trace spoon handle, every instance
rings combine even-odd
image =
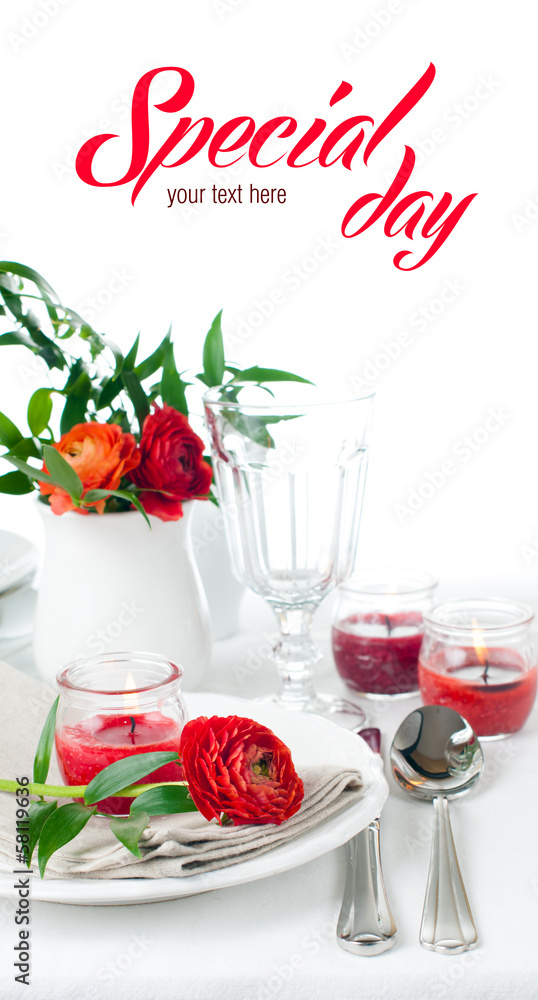
[[[337,927],[337,941],[342,948],[354,954],[365,956],[377,955],[391,948],[396,941],[396,927],[386,894],[381,864],[379,840],[379,818],[347,842],[347,853],[346,881],[342,905]]]
[[[451,828],[448,801],[445,796],[434,797],[434,820],[429,872],[420,933],[420,942],[426,949],[445,954],[457,954],[477,946],[478,937],[459,866]]]

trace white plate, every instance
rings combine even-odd
[[[29,587],[17,589],[14,593],[4,596],[0,602],[0,654],[2,644],[6,640],[12,640],[31,636],[33,629],[37,592]]]
[[[274,875],[306,863],[343,844],[380,814],[388,794],[388,786],[383,774],[381,759],[373,753],[362,739],[317,716],[287,712],[266,704],[215,694],[200,692],[186,695],[190,716],[235,714],[255,719],[273,730],[291,749],[295,766],[300,773],[302,766],[326,764],[360,769],[364,782],[364,793],[359,803],[319,824],[316,828],[260,857],[212,872],[179,878],[86,880],[82,879],[40,880],[38,876],[32,879],[31,892],[33,900],[84,905],[115,905],[168,900],[232,886]],[[13,895],[13,877],[0,877],[0,895]]]
[[[11,591],[30,581],[35,573],[38,561],[37,549],[27,539],[8,531],[0,530],[0,595]]]

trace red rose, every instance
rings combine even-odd
[[[140,488],[159,492],[141,492],[140,500],[146,512],[155,515],[164,521],[180,519],[182,515],[182,501],[208,496],[212,475],[211,467],[203,460],[204,443],[193,431],[186,417],[166,403],[162,408],[155,406],[153,411],[144,421],[140,446],[141,462],[131,475],[132,481]]]
[[[223,812],[236,825],[273,823],[279,825],[299,810],[304,794],[303,783],[296,773],[289,748],[267,728],[252,720],[233,716],[222,718],[216,716],[211,718],[199,717],[187,723],[183,729],[179,751],[191,796],[199,810],[206,819],[217,818],[220,823]]]
[[[140,459],[135,439],[131,434],[122,432],[120,425],[94,422],[89,422],[74,425],[70,431],[61,436],[60,441],[53,445],[78,474],[83,484],[82,500],[89,490],[98,489],[116,490],[120,485],[121,478],[137,465]],[[105,498],[88,505],[86,509],[76,508],[65,490],[42,480],[39,484],[41,494],[48,497],[53,513],[60,515],[68,511],[75,510],[86,515],[90,506],[94,506],[98,513],[102,515],[105,505]],[[47,466],[44,462],[42,471],[48,473]]]

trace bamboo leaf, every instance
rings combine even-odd
[[[44,877],[46,866],[51,856],[58,850],[77,836],[97,810],[96,805],[92,808],[78,803],[70,803],[62,806],[53,811],[44,824],[39,838],[38,853],[38,861],[41,878]]]
[[[252,381],[258,383],[270,381],[290,381],[313,385],[311,381],[295,374],[288,372],[276,369],[265,368],[257,366],[253,366],[243,370],[227,367],[229,371],[233,371],[234,375],[232,382],[243,381]]]
[[[128,353],[125,357],[124,364],[124,369],[132,370],[134,368],[138,351],[139,344],[140,338],[140,332],[136,338],[131,348]]]
[[[144,792],[135,798],[131,804],[130,815],[134,816],[142,811],[150,815],[161,815],[197,811],[197,808],[189,795],[188,786],[168,786],[162,785]]]
[[[203,369],[204,381],[209,387],[222,384],[225,368],[224,348],[221,325],[222,309],[215,318],[208,332],[204,343],[203,352]]]
[[[23,436],[22,434],[13,422],[4,414],[0,411],[0,444],[1,444],[10,449],[12,448],[22,440]]]
[[[149,415],[149,404],[144,390],[137,375],[132,371],[128,371],[124,369],[122,372],[122,381],[134,407],[140,430],[141,432],[145,418]]]
[[[79,501],[82,495],[83,489],[83,484],[76,471],[57,449],[49,445],[43,445],[43,456],[46,467],[58,485],[67,492],[74,501]]]
[[[142,381],[155,373],[163,364],[167,345],[170,341],[171,329],[170,329],[161,343],[153,353],[148,358],[143,361],[134,369],[137,376]]]
[[[137,495],[126,490],[116,490],[94,489],[88,491],[82,498],[84,504],[92,504],[97,502],[102,499],[105,499],[111,496],[116,496],[130,501],[143,516],[151,530],[151,524],[147,515]]]
[[[30,430],[34,436],[38,437],[45,429],[48,425],[52,411],[52,400],[51,395],[54,390],[50,388],[38,388],[32,395],[29,402],[27,412],[27,419]]]
[[[27,860],[27,866],[30,867],[32,855],[44,825],[47,820],[57,807],[56,799],[49,802],[42,800],[31,802],[29,809],[29,838]]]
[[[163,368],[160,391],[163,402],[173,407],[184,415],[188,417],[188,408],[185,393],[185,389],[189,383],[183,381],[177,370],[172,343],[169,340],[165,348],[163,363]]]
[[[160,751],[150,753],[134,754],[112,763],[97,774],[88,785],[84,797],[86,804],[92,804],[100,801],[114,794],[150,774],[161,766],[174,761],[179,762],[179,757],[176,752],[166,751]]]
[[[59,699],[59,695],[51,707],[41,733],[38,744],[34,760],[33,771],[33,782],[40,784],[45,783],[48,775],[51,754],[54,741],[56,716]]]
[[[149,820],[149,814],[143,811],[139,811],[135,815],[131,815],[123,817],[114,817],[111,822],[111,831],[122,844],[133,854],[137,857],[142,857],[138,844],[139,839],[147,825]]]
[[[0,476],[0,493],[15,495],[23,495],[32,492],[33,488],[28,479],[21,471],[14,471]]]
[[[47,482],[50,484],[59,486],[60,484],[48,474],[31,466],[23,460],[18,458],[12,454],[9,453],[1,456],[7,461],[14,465],[17,469],[25,474],[31,480]]]

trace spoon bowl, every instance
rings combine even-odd
[[[431,705],[419,708],[406,717],[398,729],[391,748],[391,761],[394,780],[412,797],[434,802],[434,819],[429,873],[420,932],[420,943],[429,950],[453,955],[477,947],[478,937],[459,866],[450,823],[448,797],[457,797],[468,792],[479,779],[483,769],[483,753],[476,735],[466,720],[454,710],[444,706]]]
[[[467,793],[479,779],[483,768],[483,753],[477,737],[467,721],[453,709],[443,706],[431,705],[419,708],[406,717],[400,726],[394,738],[391,749],[391,761],[394,779],[408,793],[420,799],[432,799],[440,795],[455,797]]]

